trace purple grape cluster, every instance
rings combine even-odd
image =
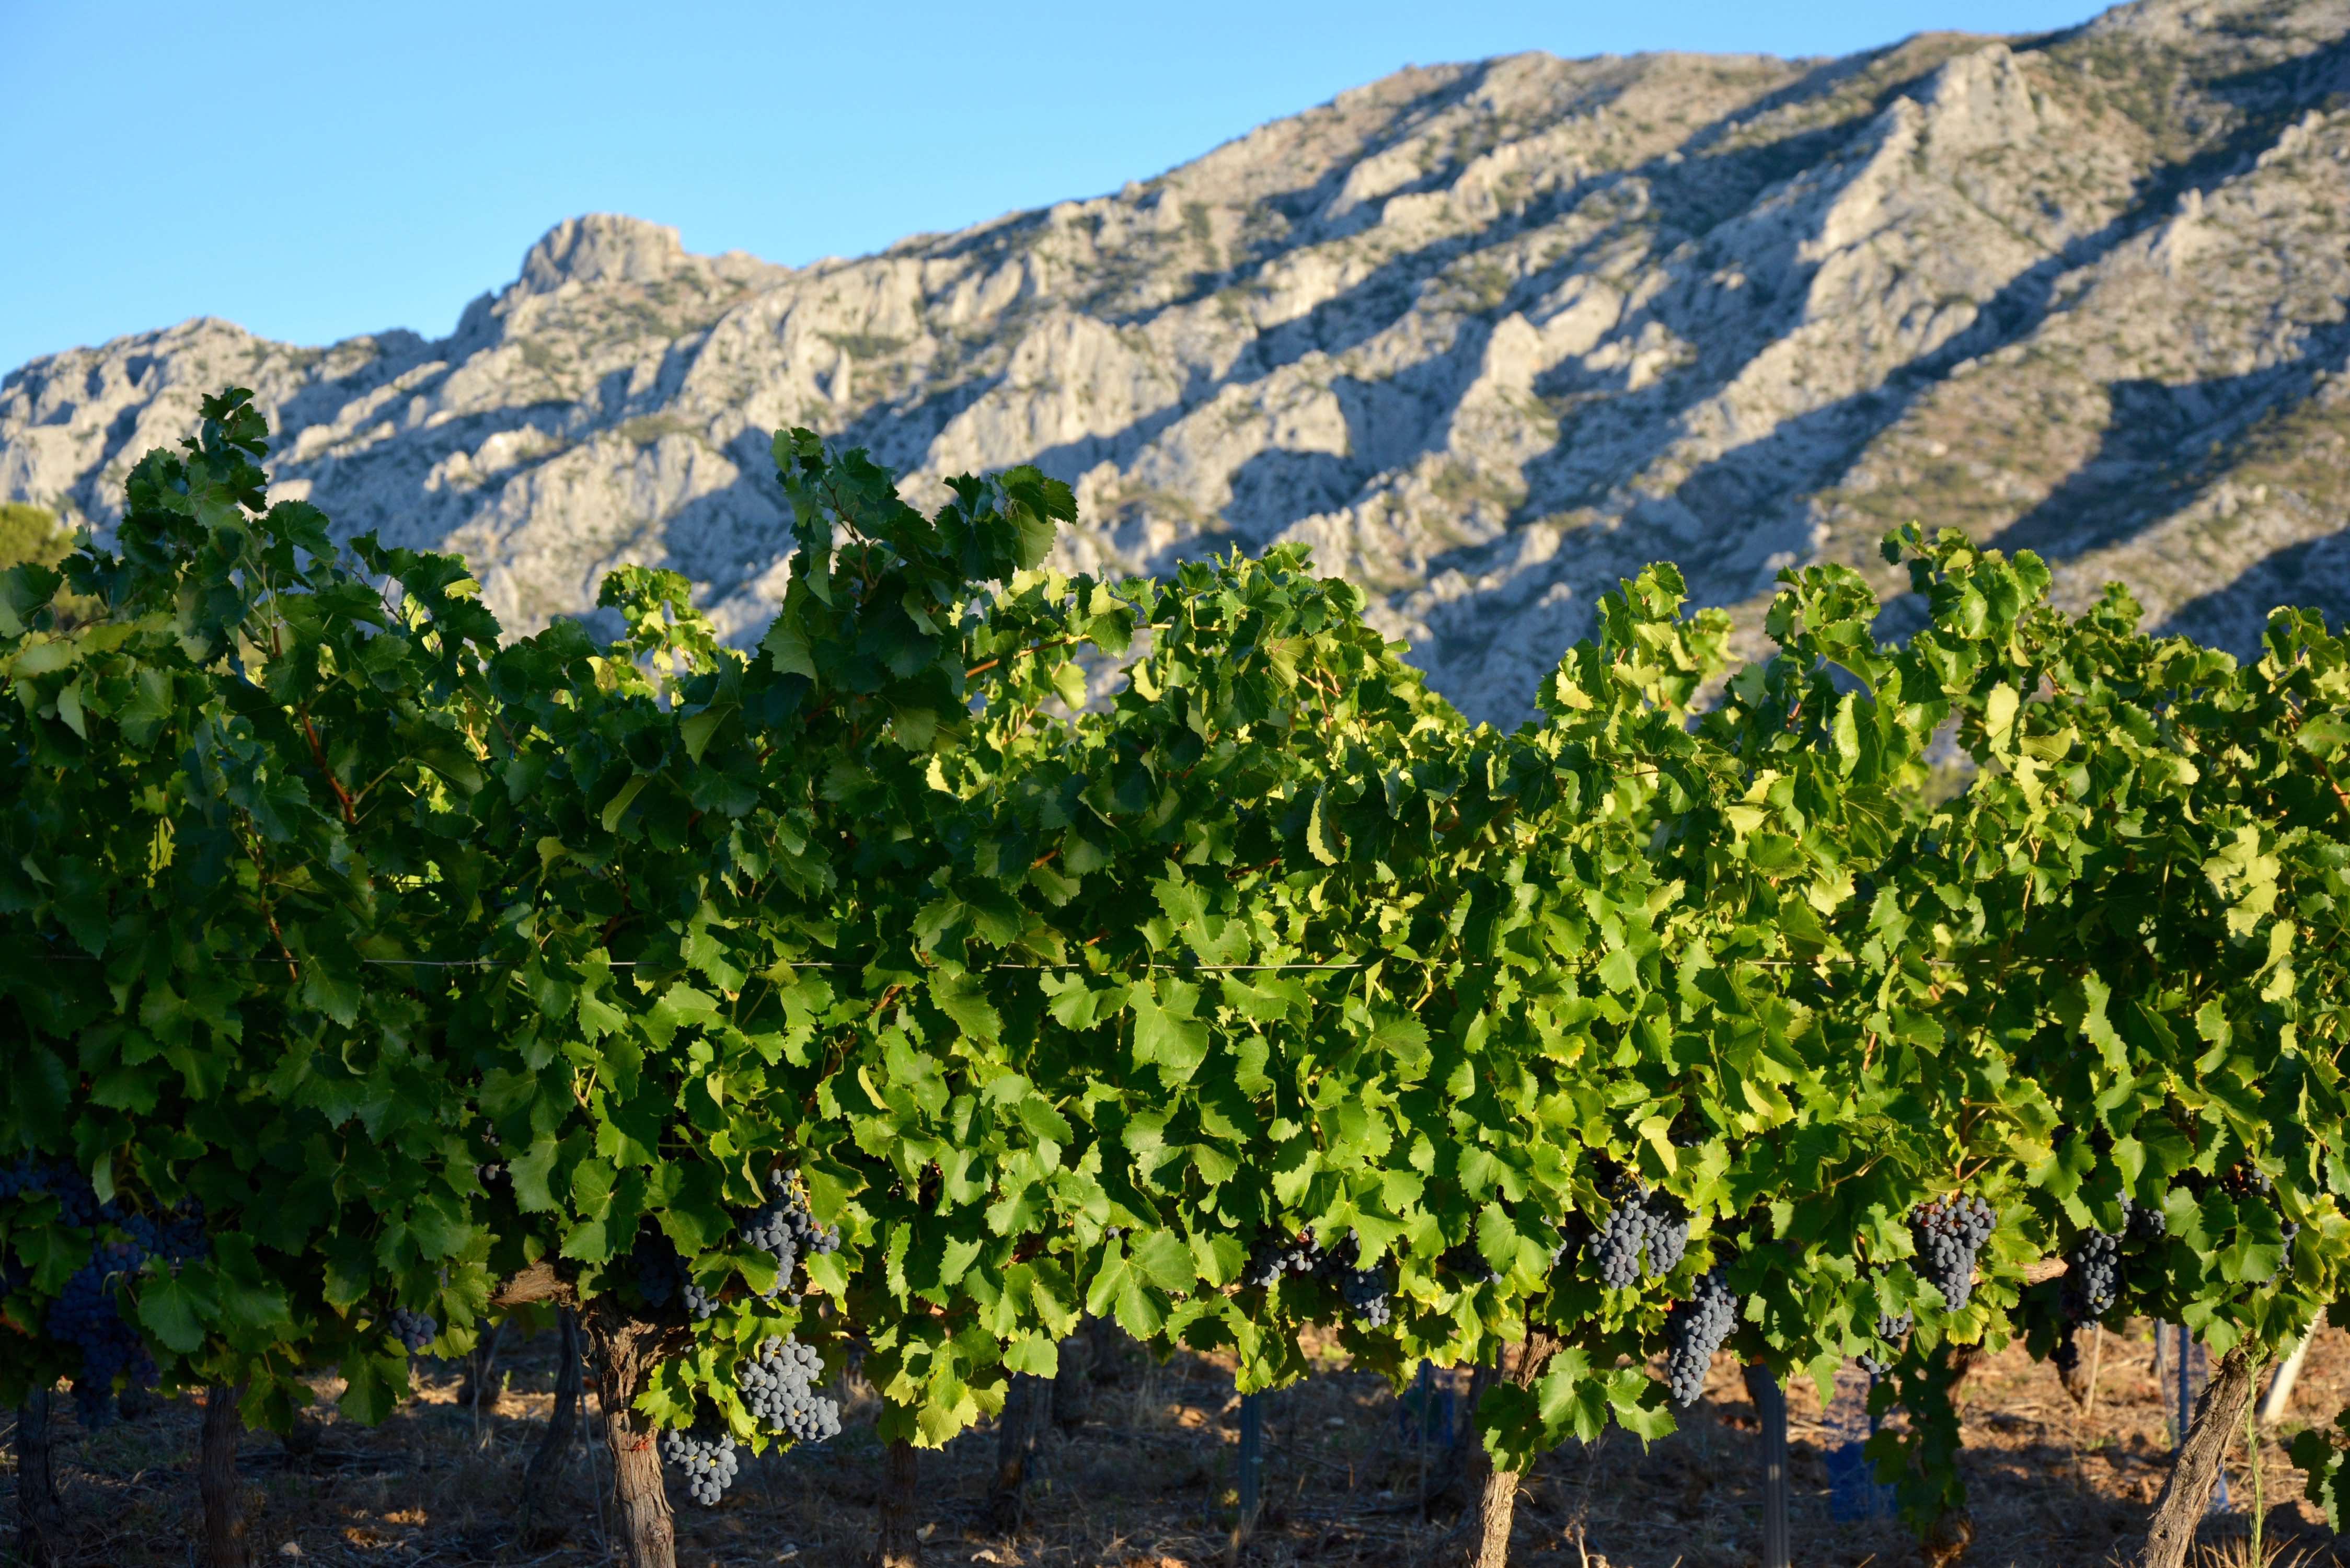
[[[2075,1324],[2101,1321],[2119,1303],[2122,1283],[2121,1235],[2091,1230],[2068,1255],[2063,1304],[2068,1322]]]
[[[723,1430],[704,1431],[665,1430],[660,1434],[660,1450],[664,1460],[684,1476],[691,1498],[703,1507],[714,1507],[739,1474],[740,1458],[734,1438]]]
[[[111,1202],[100,1203],[89,1178],[69,1166],[26,1158],[0,1170],[0,1200],[46,1194],[57,1199],[60,1209],[59,1224],[70,1229],[90,1229],[101,1222],[113,1223],[120,1219],[119,1206]]]
[[[118,1380],[137,1387],[152,1381],[156,1368],[138,1333],[121,1313],[121,1288],[153,1262],[173,1270],[209,1252],[203,1208],[192,1199],[162,1217],[125,1212],[120,1202],[99,1200],[90,1179],[69,1165],[23,1158],[0,1170],[0,1200],[54,1199],[60,1227],[88,1233],[88,1255],[48,1307],[44,1326],[50,1338],[80,1352],[81,1368],[73,1379],[75,1400],[86,1425],[95,1427],[111,1417]],[[103,1240],[100,1228],[120,1226],[128,1239]],[[21,1283],[21,1272],[10,1266],[6,1286]]]
[[[1605,1285],[1612,1289],[1630,1289],[1645,1272],[1652,1280],[1669,1274],[1685,1254],[1690,1220],[1668,1195],[1634,1181],[1618,1189],[1616,1205],[1589,1246]]]
[[[120,1285],[144,1267],[144,1254],[134,1241],[109,1241],[95,1244],[89,1260],[73,1274],[48,1310],[46,1326],[50,1337],[79,1350],[83,1367],[74,1380],[74,1398],[85,1426],[101,1425],[111,1412],[116,1380],[121,1376],[141,1385],[154,1376],[153,1362],[138,1335],[120,1314]]]
[[[1439,1262],[1446,1269],[1476,1283],[1489,1284],[1498,1282],[1502,1274],[1491,1265],[1474,1245],[1463,1243],[1447,1249],[1440,1256]]]
[[[1900,1344],[1914,1329],[1914,1314],[1905,1312],[1898,1314],[1880,1313],[1877,1327],[1877,1338],[1898,1355]],[[1873,1377],[1882,1377],[1891,1368],[1892,1355],[1880,1356],[1872,1353],[1863,1353],[1857,1359],[1864,1370]]]
[[[140,1214],[133,1215],[122,1223],[133,1240],[151,1258],[167,1265],[175,1274],[183,1264],[209,1257],[210,1249],[203,1206],[191,1197],[160,1218]]]
[[[411,1355],[422,1352],[440,1334],[436,1320],[431,1314],[396,1306],[387,1316],[387,1327],[396,1340]]]
[[[1289,1236],[1276,1231],[1259,1238],[1241,1275],[1246,1285],[1263,1287],[1276,1283],[1286,1274],[1310,1274],[1320,1269],[1325,1260],[1325,1251],[1310,1231],[1302,1231]]]
[[[1386,1326],[1391,1319],[1391,1280],[1385,1263],[1378,1263],[1369,1268],[1357,1268],[1360,1253],[1359,1236],[1350,1233],[1345,1243],[1326,1255],[1326,1263],[1335,1272],[1340,1294],[1358,1326],[1375,1330]]]
[[[771,1254],[776,1262],[776,1284],[762,1297],[771,1303],[785,1291],[802,1256],[827,1254],[838,1249],[841,1238],[837,1228],[819,1225],[809,1209],[796,1171],[780,1171],[771,1174],[768,1200],[738,1217],[737,1234],[754,1246]]]
[[[630,1254],[638,1293],[647,1308],[657,1312],[678,1295],[686,1282],[683,1262],[674,1244],[660,1231],[648,1229],[638,1240]]]
[[[1735,1327],[1739,1300],[1727,1284],[1723,1270],[1717,1266],[1700,1278],[1693,1296],[1674,1305],[1667,1321],[1668,1376],[1673,1402],[1686,1408],[1700,1397],[1712,1358]]]
[[[816,1392],[822,1381],[821,1360],[815,1349],[786,1335],[765,1338],[755,1356],[743,1363],[736,1376],[743,1402],[753,1417],[775,1431],[802,1441],[824,1441],[841,1431],[838,1402]]]
[[[1965,1195],[1945,1201],[1932,1201],[1919,1207],[1911,1217],[1918,1263],[1925,1279],[1940,1292],[1951,1311],[1962,1310],[1970,1300],[1978,1253],[1996,1231],[1996,1214],[1980,1196]]]
[[[2267,1173],[2255,1168],[2251,1169],[2243,1184],[2247,1195],[2262,1200],[2274,1207],[2274,1180]],[[2280,1213],[2279,1217],[2284,1260],[2289,1262],[2294,1242],[2300,1229],[2298,1223],[2287,1220]]]

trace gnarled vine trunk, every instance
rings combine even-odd
[[[1481,1440],[1472,1437],[1470,1461],[1475,1503],[1472,1536],[1461,1561],[1468,1568],[1505,1568],[1514,1515],[1514,1506],[1523,1473],[1494,1467]],[[1555,1335],[1541,1328],[1530,1327],[1510,1377],[1518,1387],[1530,1388],[1561,1344]],[[1473,1406],[1469,1416],[1473,1427]]]
[[[613,1487],[628,1568],[676,1568],[674,1528],[654,1428],[633,1407],[658,1365],[674,1347],[675,1330],[631,1315],[607,1298],[589,1304],[581,1320],[593,1351],[608,1451],[613,1464]]]
[[[919,1476],[917,1452],[910,1443],[901,1438],[892,1440],[888,1447],[879,1511],[879,1530],[871,1568],[921,1568],[921,1544],[918,1532],[917,1513]]]
[[[1061,1338],[1058,1347],[1058,1366],[1050,1386],[1050,1416],[1054,1423],[1066,1429],[1081,1426],[1090,1411],[1095,1354],[1090,1337],[1079,1332]]]
[[[2240,1345],[2224,1355],[2197,1401],[2189,1428],[2155,1507],[2141,1563],[2143,1568],[2182,1568],[2194,1544],[2198,1526],[2205,1515],[2228,1446],[2243,1428],[2254,1385],[2252,1361],[2247,1346]]]
[[[61,1554],[63,1542],[63,1512],[55,1480],[52,1426],[53,1390],[45,1387],[31,1392],[18,1410],[16,1440],[19,1514],[18,1554],[28,1568],[54,1568]]]
[[[1025,1491],[1038,1451],[1041,1434],[1053,1397],[1051,1385],[1037,1376],[1016,1373],[1010,1377],[1005,1401],[999,1420],[996,1470],[988,1493],[988,1508],[991,1525],[1003,1533],[1016,1531],[1024,1520]]]
[[[207,1568],[245,1568],[249,1564],[236,1465],[242,1429],[241,1403],[243,1386],[213,1385],[207,1388],[201,1433],[198,1479]]]

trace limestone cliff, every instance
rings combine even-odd
[[[1783,565],[1827,558],[1871,566],[1884,527],[1913,517],[2048,556],[2072,601],[2121,576],[2161,621],[2241,649],[2282,598],[2349,610],[2350,0],[2140,0],[2066,33],[2022,40],[1935,34],[1835,61],[1673,55],[1564,61],[1537,54],[1399,73],[1118,192],[804,269],[685,253],[672,230],[612,215],[563,223],[440,341],[398,332],[303,349],[210,318],[36,360],[0,381],[0,500],[36,500],[107,526],[129,462],[185,431],[203,390],[250,384],[281,435],[273,473],[351,529],[467,554],[510,628],[583,610],[615,562],[667,563],[693,576],[731,636],[754,636],[776,589],[788,539],[765,449],[774,427],[801,422],[871,448],[933,497],[944,474],[1032,461],[1077,484],[1084,519],[1068,564],[1107,572],[1159,570],[1183,555],[1296,537],[1365,587],[1440,686],[1477,717],[1513,718],[1613,578],[1650,557],[1678,559],[1701,597],[1749,612]]]

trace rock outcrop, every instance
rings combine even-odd
[[[2241,649],[2274,601],[2349,609],[2350,0],[2139,0],[2073,31],[2026,40],[1934,34],[1837,61],[1667,55],[1566,61],[1534,55],[1398,73],[1120,192],[798,269],[684,252],[673,230],[613,215],[568,220],[531,247],[516,282],[475,302],[446,339],[394,332],[302,349],[208,319],[36,360],[0,381],[0,499],[45,503],[105,529],[135,456],[186,431],[202,391],[248,384],[281,433],[273,476],[352,530],[467,554],[510,628],[584,611],[615,562],[666,563],[693,576],[730,636],[755,637],[777,588],[789,540],[766,450],[773,428],[803,423],[872,449],[932,498],[948,473],[1032,461],[1077,485],[1084,520],[1067,564],[1101,572],[1154,571],[1187,555],[1297,538],[1366,587],[1440,687],[1475,716],[1512,720],[1614,578],[1652,557],[1679,560],[1700,597],[1752,613],[1782,566],[1833,558],[1877,570],[1877,537],[1911,518],[2043,554],[2074,603],[2122,577],[2161,622]]]

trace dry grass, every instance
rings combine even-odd
[[[598,1501],[598,1451],[584,1444],[528,1532],[517,1526],[521,1471],[552,1407],[552,1337],[508,1352],[506,1390],[479,1419],[457,1406],[454,1369],[429,1369],[420,1398],[372,1432],[327,1417],[307,1456],[265,1435],[248,1438],[243,1457],[255,1561],[385,1565],[587,1564],[611,1562]],[[1129,1346],[1107,1366],[1081,1422],[1050,1434],[1024,1528],[1007,1538],[987,1528],[984,1495],[996,1449],[992,1432],[973,1432],[921,1462],[931,1561],[1010,1568],[1186,1568],[1230,1560],[1238,1421],[1228,1366],[1195,1356],[1156,1366]],[[2093,1568],[2123,1560],[2163,1479],[2169,1435],[2143,1324],[2106,1338],[2095,1411],[2077,1407],[2052,1374],[2014,1349],[1983,1362],[1962,1390],[1976,1564]],[[1579,1568],[1684,1568],[1754,1562],[1760,1484],[1754,1411],[1726,1362],[1681,1433],[1648,1449],[1620,1432],[1545,1456],[1522,1493],[1513,1563]],[[1270,1568],[1305,1563],[1401,1567],[1440,1561],[1459,1546],[1457,1501],[1441,1502],[1424,1521],[1416,1505],[1423,1457],[1388,1388],[1329,1355],[1321,1376],[1266,1400],[1267,1511],[1236,1560]],[[680,1561],[688,1568],[849,1568],[868,1546],[880,1465],[869,1390],[851,1383],[847,1433],[829,1446],[754,1460],[720,1509],[681,1511]],[[73,1563],[152,1568],[192,1563],[196,1408],[181,1401],[86,1436],[65,1417],[59,1477],[76,1536]],[[1824,1447],[1836,1438],[1805,1386],[1790,1396],[1796,1559],[1810,1568],[1889,1568],[1918,1558],[1897,1522],[1831,1520]],[[2262,1447],[2270,1564],[2311,1568],[2341,1561],[2276,1441],[2303,1423],[2328,1422],[2350,1395],[2350,1339],[2330,1332],[2312,1349],[2291,1420]],[[2251,1568],[2242,1507],[2251,1481],[2241,1445],[2230,1478],[2240,1511],[2209,1529],[2202,1559],[2211,1568]],[[0,1490],[0,1508],[14,1517],[14,1470]]]

